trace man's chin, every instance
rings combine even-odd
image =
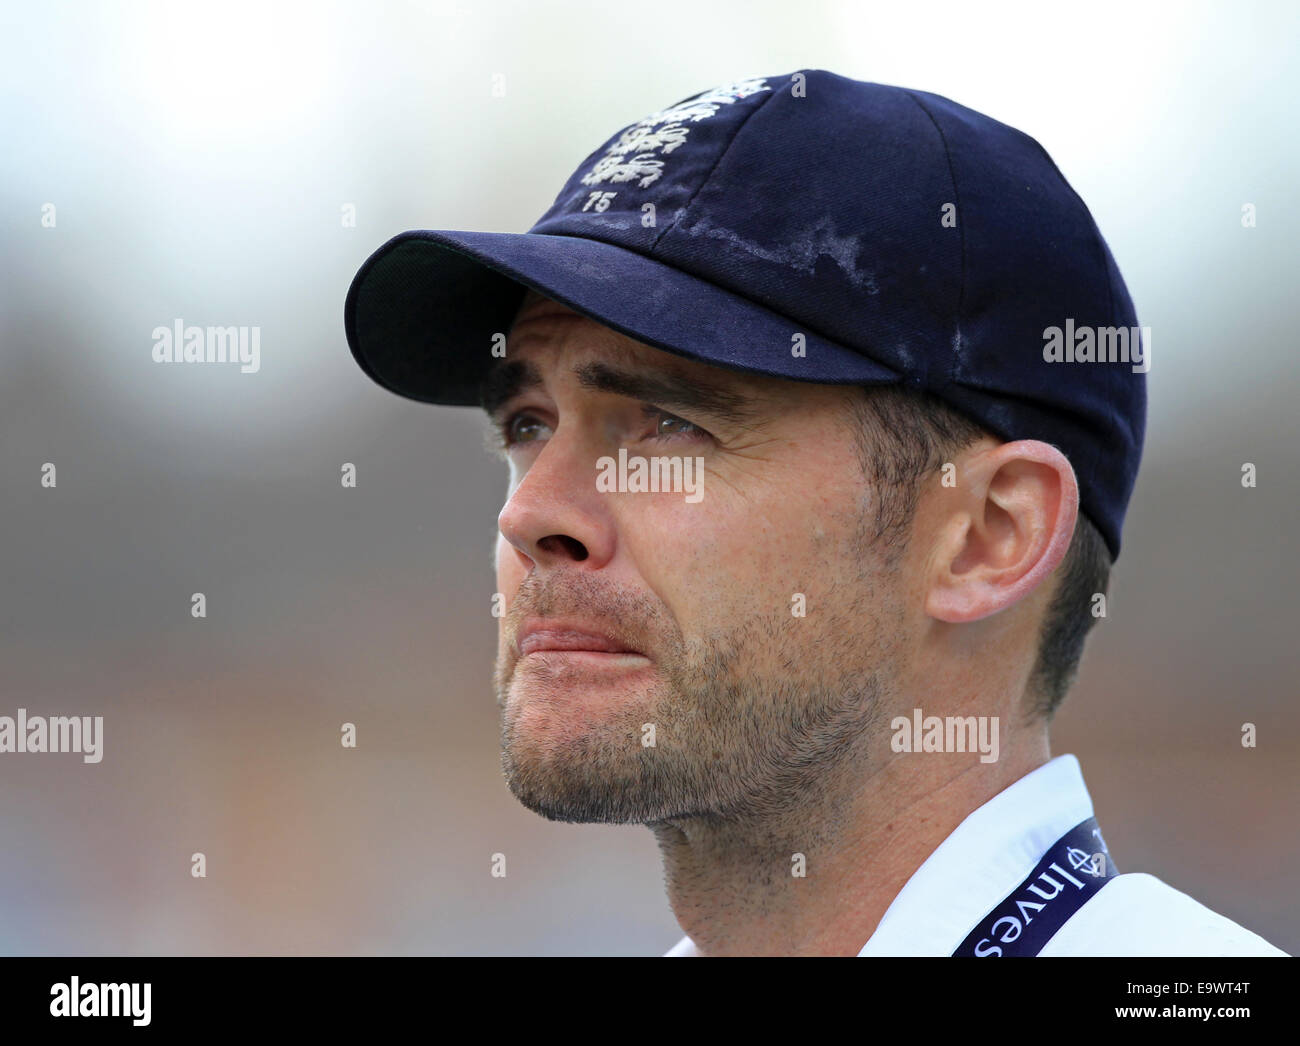
[[[579,824],[634,824],[643,822],[624,811],[612,809],[607,800],[593,794],[574,791],[561,792],[549,787],[537,788],[522,783],[516,778],[508,781],[511,792],[519,802],[532,812],[552,821]]]
[[[513,796],[528,809],[552,821],[572,823],[639,824],[658,819],[661,806],[651,797],[636,794],[635,789],[614,784],[604,787],[597,781],[587,778],[580,782],[565,779],[552,774],[538,775],[513,767],[506,770],[507,784]]]
[[[503,737],[502,768],[511,794],[528,809],[550,820],[577,823],[642,824],[662,819],[681,805],[673,800],[674,789],[663,775],[662,754],[640,744],[638,737],[625,730],[612,730],[618,737],[585,735],[560,738],[548,734],[540,739],[516,732]]]
[[[686,796],[696,800],[710,790],[707,782],[699,781],[690,750],[699,735],[676,726],[684,717],[671,691],[652,675],[638,679],[640,671],[612,681],[610,686],[593,686],[587,678],[551,679],[551,667],[536,658],[528,673],[517,672],[496,689],[502,713],[502,768],[510,791],[524,806],[547,819],[575,823],[646,824],[680,813]]]

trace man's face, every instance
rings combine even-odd
[[[643,345],[530,293],[511,332],[505,360],[487,386],[489,410],[505,429],[511,481],[496,544],[497,590],[505,596],[494,682],[503,717],[503,765],[512,793],[531,809],[557,820],[644,823],[711,814],[738,817],[795,808],[839,771],[861,772],[868,743],[882,736],[883,697],[894,679],[903,623],[900,576],[886,569],[865,535],[874,509],[854,439],[847,402],[856,390],[754,376],[712,367]],[[632,459],[670,456],[702,462],[702,497],[675,490],[598,489],[599,458],[618,460],[621,449]],[[582,632],[603,635],[605,643],[583,639]]]

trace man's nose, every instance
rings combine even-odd
[[[559,429],[533,459],[497,518],[500,532],[521,556],[541,567],[581,562],[590,569],[598,569],[611,559],[615,545],[615,531],[609,511],[608,494],[601,493],[596,486],[598,451],[574,430],[562,435]]]

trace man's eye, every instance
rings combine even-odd
[[[646,412],[658,420],[655,434],[656,438],[664,438],[685,437],[692,438],[708,434],[704,430],[690,422],[659,410],[652,410]]]
[[[520,412],[511,416],[504,424],[501,431],[502,439],[506,446],[529,442],[536,438],[536,430],[546,428],[545,424],[533,415],[526,412]]]
[[[710,437],[710,433],[693,423],[646,404],[642,412],[645,421],[651,426],[649,432],[642,431],[644,436],[651,439],[664,441],[685,439],[692,440]],[[520,411],[508,417],[501,425],[499,431],[499,442],[506,449],[536,441],[549,427],[546,423],[527,411]]]

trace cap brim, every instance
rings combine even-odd
[[[882,384],[900,381],[899,374],[855,351],[820,336],[758,303],[626,248],[584,238],[533,233],[498,233],[419,230],[401,234],[379,248],[356,273],[345,302],[345,330],[354,358],[377,383],[406,398],[446,405],[478,405],[480,382],[494,363],[493,338],[508,333],[527,287],[637,341],[691,359],[744,372],[830,384]],[[802,355],[793,353],[796,332],[804,336]]]

